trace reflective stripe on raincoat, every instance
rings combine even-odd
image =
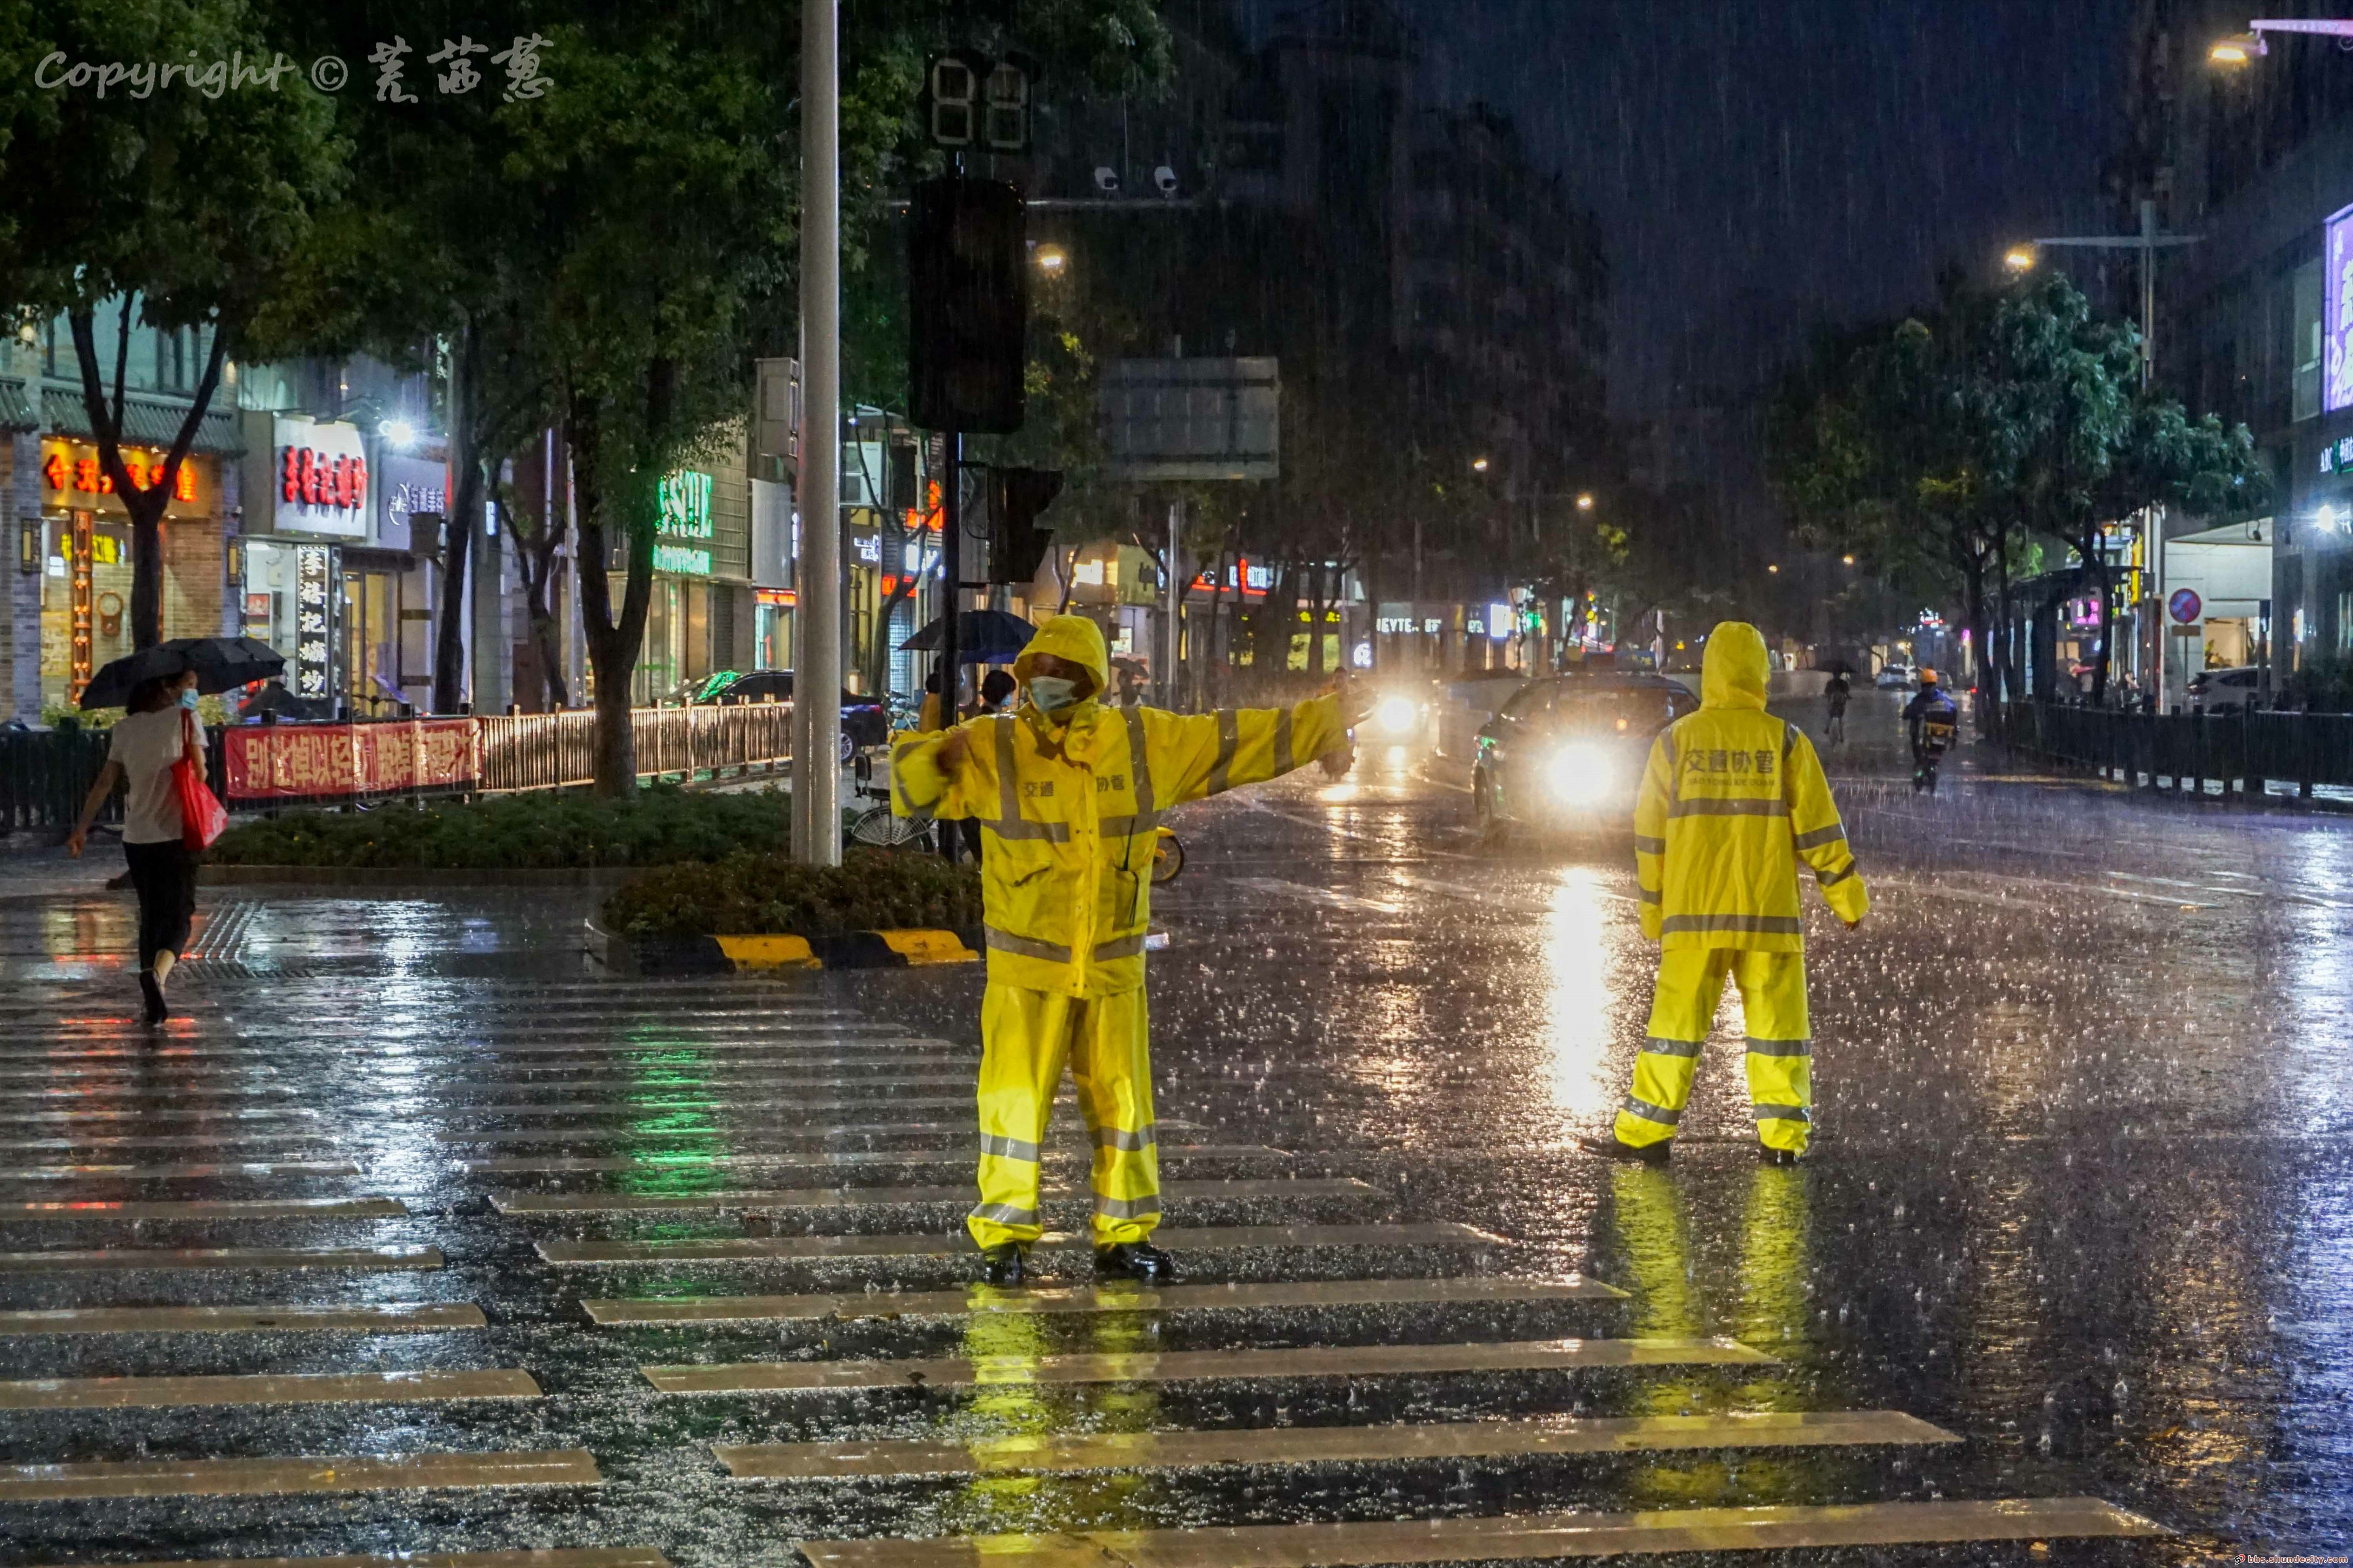
[[[892,753],[893,805],[902,816],[927,809],[939,818],[974,818],[984,828],[983,880],[990,980],[1075,997],[1109,996],[1142,984],[1156,827],[1167,808],[1240,784],[1271,779],[1346,745],[1337,698],[1318,698],[1284,710],[1229,710],[1198,716],[1081,702],[1060,725],[1049,721],[1026,697],[1016,714],[976,719],[958,726],[969,743],[965,763],[951,782],[935,762],[946,732],[898,739]],[[1087,668],[1102,690],[1110,667],[1101,630],[1084,616],[1057,616],[1039,631],[1015,667],[1025,681],[1031,655],[1050,654]]]
[[[1711,634],[1703,662],[1702,708],[1664,731],[1652,748],[1636,806],[1636,842],[1642,932],[1668,948],[1743,948],[1797,952],[1804,948],[1797,860],[1811,867],[1825,901],[1843,921],[1860,921],[1870,904],[1819,759],[1802,730],[1765,713],[1769,667],[1762,637],[1752,626],[1727,621]]]

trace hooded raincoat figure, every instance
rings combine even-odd
[[[979,717],[945,732],[900,739],[892,752],[894,809],[978,822],[986,844],[982,859],[987,970],[978,1099],[980,1201],[966,1222],[996,1283],[1019,1282],[1027,1248],[1039,1237],[1040,1154],[1054,1095],[1067,1061],[1092,1141],[1093,1235],[1099,1269],[1158,1282],[1172,1276],[1166,1257],[1147,1242],[1161,1215],[1145,996],[1145,948],[1156,828],[1167,808],[1244,784],[1271,779],[1348,746],[1339,698],[1328,695],[1282,710],[1224,710],[1201,716],[1101,704],[1110,668],[1103,634],[1091,619],[1068,615],[1050,618],[1015,663],[1025,698],[1015,713]]]
[[[1864,917],[1870,902],[1817,754],[1801,729],[1766,713],[1768,664],[1762,635],[1746,623],[1725,622],[1710,634],[1703,661],[1702,708],[1666,729],[1653,745],[1638,797],[1635,824],[1641,930],[1662,945],[1653,1009],[1614,1137],[1592,1145],[1613,1157],[1664,1160],[1693,1088],[1698,1058],[1728,974],[1740,990],[1746,1019],[1747,1079],[1761,1152],[1770,1163],[1793,1163],[1809,1145],[1812,1057],[1798,863],[1810,867],[1826,904],[1851,928]]]

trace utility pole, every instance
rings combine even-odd
[[[1179,619],[1183,593],[1179,557],[1185,504],[1181,496],[1171,500],[1168,505],[1167,555],[1164,588],[1163,664],[1162,700],[1165,706],[1173,710],[1177,707],[1179,686],[1178,664],[1180,647]]]
[[[2139,204],[2140,228],[2137,234],[2039,237],[2010,252],[2005,262],[2014,273],[2028,270],[2035,264],[2032,249],[2046,247],[2110,249],[2137,249],[2140,253],[2141,314],[2142,339],[2141,380],[2144,390],[2149,385],[2153,368],[2154,294],[2154,262],[2157,250],[2199,243],[2202,236],[2159,233],[2155,200],[2144,198]]]
[[[839,396],[839,0],[805,0],[802,8],[802,100],[803,179],[800,245],[803,388],[797,494],[802,542],[801,586],[797,616],[792,814],[792,842],[796,858],[805,865],[839,866],[841,849],[839,801],[841,583],[839,468],[841,449]]]
[[[958,637],[962,591],[961,563],[963,460],[963,435],[953,429],[945,434],[941,570],[945,596],[939,661],[939,721],[941,730],[954,729],[960,721],[960,681]],[[962,842],[957,827],[943,822],[938,828],[939,853],[952,864],[958,858]]]

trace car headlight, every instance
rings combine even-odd
[[[1608,797],[1616,788],[1618,769],[1615,758],[1608,748],[1592,742],[1569,742],[1554,752],[1546,767],[1546,778],[1553,798],[1565,805],[1589,805]]]
[[[1390,696],[1380,700],[1375,710],[1375,722],[1382,732],[1392,735],[1406,735],[1419,729],[1420,724],[1420,707],[1410,699],[1401,696]]]

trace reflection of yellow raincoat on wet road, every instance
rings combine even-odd
[[[1711,634],[1704,658],[1702,708],[1667,729],[1654,743],[1636,805],[1636,843],[1643,933],[1663,942],[1654,1007],[1630,1093],[1616,1122],[1619,1140],[1639,1148],[1673,1137],[1727,973],[1740,988],[1746,1019],[1748,1079],[1760,1139],[1770,1148],[1800,1152],[1807,1145],[1810,1102],[1810,1051],[1798,861],[1810,865],[1827,904],[1849,924],[1862,919],[1870,904],[1820,762],[1800,728],[1766,714],[1768,664],[1762,637],[1752,626],[1727,621]]]
[[[937,765],[944,733],[902,740],[893,750],[895,809],[979,822],[989,982],[982,1010],[980,1203],[968,1225],[982,1247],[1038,1237],[1039,1152],[1066,1056],[1093,1140],[1096,1244],[1142,1240],[1157,1222],[1159,1205],[1143,983],[1155,828],[1166,808],[1240,784],[1273,778],[1346,745],[1338,699],[1325,696],[1291,708],[1182,716],[1155,709],[1108,709],[1090,698],[1055,723],[1026,701],[1016,714],[976,719],[960,726],[969,752],[953,779]],[[1037,634],[1015,668],[1026,682],[1031,655],[1050,654],[1088,668],[1101,691],[1110,669],[1101,630],[1082,616],[1056,616]]]

